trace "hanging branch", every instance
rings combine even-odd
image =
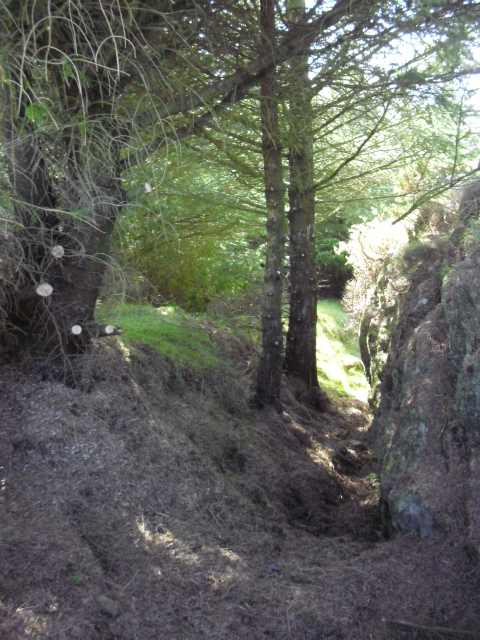
[[[480,171],[480,167],[479,167],[452,181],[451,179],[447,184],[444,184],[424,194],[418,198],[406,212],[392,222],[392,227],[403,220],[426,202],[427,202],[444,193],[455,186],[464,182],[470,177]]]
[[[341,163],[339,165],[331,174],[319,182],[312,186],[312,189],[316,191],[332,180],[339,174],[342,169],[353,161],[359,156],[366,145],[376,134],[386,117],[389,108],[394,96],[392,96],[384,107],[382,115],[374,126],[354,152]]]

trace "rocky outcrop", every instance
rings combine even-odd
[[[372,401],[377,407],[371,429],[373,449],[379,461],[382,496],[382,516],[385,528],[390,531],[417,532],[422,536],[431,536],[441,532],[466,535],[469,546],[477,556],[480,552],[480,229],[477,218],[480,213],[480,181],[467,188],[462,199],[457,227],[449,237],[432,237],[407,249],[400,263],[387,265],[380,277],[373,303],[364,316],[361,331],[361,351],[366,370],[374,389]],[[403,285],[394,305],[382,304],[386,289],[403,280]]]

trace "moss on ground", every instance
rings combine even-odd
[[[340,302],[336,300],[320,300],[317,307],[317,362],[320,384],[333,399],[348,398],[355,398],[366,403],[368,395],[368,385],[360,358],[360,352],[358,342],[358,337],[346,328],[348,316],[342,308]]]
[[[138,343],[149,346],[162,355],[172,360],[177,364],[187,364],[197,374],[204,374],[221,365],[222,359],[214,343],[206,330],[200,324],[198,320],[185,313],[180,309],[171,306],[155,308],[149,305],[129,304],[123,304],[114,306],[100,306],[97,312],[99,319],[119,327],[122,331],[121,340],[125,345],[134,345]]]

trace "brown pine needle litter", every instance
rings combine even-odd
[[[248,408],[248,380],[236,373],[235,401],[224,370],[222,385],[176,369],[147,349],[126,354],[113,343],[100,345],[78,365],[76,387],[68,387],[50,378],[47,370],[15,361],[0,366],[0,497],[0,636],[6,640],[22,638],[80,640],[200,640],[312,639],[385,640],[400,638],[479,637],[480,619],[477,564],[466,554],[461,531],[420,540],[413,535],[384,540],[379,522],[375,462],[369,454],[367,410],[358,402],[320,414],[297,399],[285,380],[285,414]],[[232,370],[241,371],[240,355]],[[223,403],[222,388],[231,395]]]

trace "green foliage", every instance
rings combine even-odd
[[[245,289],[249,283],[261,277],[262,247],[253,241],[261,234],[262,227],[257,208],[248,200],[246,191],[231,172],[206,160],[201,160],[196,153],[185,149],[181,158],[170,163],[164,156],[158,157],[156,165],[147,166],[143,172],[133,172],[127,186],[132,192],[147,183],[153,186],[151,193],[138,194],[135,205],[128,208],[118,227],[115,250],[117,262],[140,282],[141,295],[136,295],[132,289],[130,295],[146,301],[158,300],[175,304],[189,311],[204,311],[209,301],[220,294],[228,295]]]
[[[53,121],[53,115],[46,105],[41,103],[32,103],[26,107],[25,112],[26,118],[31,122],[37,127],[39,128],[46,125],[48,123]]]
[[[470,112],[454,85],[423,88],[428,71],[438,73],[446,63],[444,56],[432,49],[420,70],[413,61],[392,72],[392,79],[398,82],[396,98],[389,103],[391,89],[371,90],[371,69],[357,65],[343,69],[347,89],[339,83],[321,91],[314,97],[314,180],[317,200],[316,255],[319,277],[338,285],[331,293],[338,295],[351,272],[346,253],[337,251],[339,242],[347,240],[352,225],[378,218],[392,217],[404,213],[416,196],[429,198],[429,192],[456,173],[466,172],[478,145],[465,123]],[[259,237],[265,211],[262,178],[258,91],[253,87],[250,98],[223,113],[221,122],[203,132],[201,137],[189,139],[173,158],[171,149],[151,157],[142,167],[129,173],[127,185],[137,185],[131,192],[138,200],[124,220],[116,259],[142,282],[140,299],[171,302],[191,311],[204,309],[212,297],[242,290],[251,281],[260,278],[261,251],[252,251],[249,241]],[[282,142],[286,149],[290,144],[288,98],[282,98]],[[141,187],[146,180],[153,188],[152,194],[141,194]],[[377,134],[367,139],[379,122]],[[288,97],[288,85],[283,90]]]
[[[337,241],[345,241],[352,226],[375,219],[398,218],[412,207],[426,209],[430,200],[449,188],[452,180],[471,171],[478,152],[478,135],[471,128],[473,111],[468,92],[459,82],[442,85],[441,91],[431,86],[415,85],[425,73],[414,69],[400,72],[408,88],[401,92],[388,104],[385,91],[379,95],[372,91],[368,97],[357,94],[357,98],[350,106],[351,94],[340,88],[322,92],[317,98],[316,125],[318,129],[315,144],[315,169],[317,184],[317,255],[320,272],[341,275],[346,267],[344,255],[335,253]],[[430,59],[431,72],[437,71],[442,62],[440,53]],[[368,139],[369,132],[378,125],[375,135]],[[360,68],[357,80],[361,85],[363,72]],[[341,112],[345,104],[350,104],[345,113]]]
[[[345,330],[347,315],[342,308],[340,302],[333,300],[319,301],[317,308],[317,358],[320,386],[324,388],[331,397],[336,399],[350,397],[356,398],[363,401],[367,401],[368,387],[360,359],[360,354],[357,337]]]
[[[381,484],[378,477],[376,473],[372,473],[368,475],[371,484],[375,491],[379,493],[381,489]]]
[[[341,218],[336,218],[332,221],[327,221],[319,225],[315,241],[316,255],[317,274],[320,279],[326,279],[333,284],[339,282],[341,289],[345,282],[351,275],[352,271],[350,266],[347,261],[348,255],[344,252],[338,252],[339,242],[348,239],[349,227],[354,224],[353,220],[345,220]],[[334,293],[339,296],[341,292],[334,291]]]
[[[469,235],[472,241],[476,243],[476,244],[480,243],[480,224],[478,219],[469,219],[468,223],[469,229]]]
[[[440,276],[441,274],[442,282],[445,282],[448,278],[448,276],[452,273],[452,269],[451,266],[446,263],[442,266]]]
[[[0,310],[15,320],[17,298],[35,280],[69,278],[66,264],[45,263],[53,239],[68,241],[68,259],[94,253],[103,263],[107,242],[89,243],[89,234],[109,208],[99,195],[103,188],[123,180],[131,199],[117,232],[115,259],[142,286],[138,299],[162,299],[192,310],[203,310],[213,296],[230,295],[261,278],[262,245],[256,244],[265,220],[257,87],[270,63],[263,66],[258,46],[260,32],[258,5],[244,0],[220,4],[193,1],[187,4],[152,1],[148,10],[126,0],[119,0],[113,8],[95,0],[78,3],[0,0],[0,18],[3,26],[0,65],[3,146],[18,165],[12,169],[3,157],[4,191],[15,201],[14,215],[2,214],[0,277]],[[307,45],[311,59],[311,88],[314,99],[314,178],[318,209],[318,263],[330,273],[346,273],[345,257],[334,250],[353,222],[371,215],[382,215],[393,200],[380,205],[377,197],[395,198],[398,210],[412,199],[446,185],[469,169],[468,108],[457,96],[458,83],[445,84],[459,69],[478,17],[466,2],[453,3],[427,2],[424,16],[396,2],[382,4],[382,19],[374,2],[356,13],[355,4],[343,3],[335,17],[335,29],[325,29],[320,17],[326,3],[317,3],[296,33],[292,26],[287,49],[292,55]],[[288,137],[288,113],[294,103],[290,71],[294,62],[275,55],[283,136],[279,149],[295,145]],[[405,34],[413,45],[411,59],[387,68],[392,33],[397,47]],[[75,306],[59,292],[55,299],[59,319]],[[276,47],[290,27],[277,12]],[[27,200],[25,208],[18,205],[18,198]],[[19,224],[26,233],[18,237]],[[38,329],[44,334],[43,318]]]

